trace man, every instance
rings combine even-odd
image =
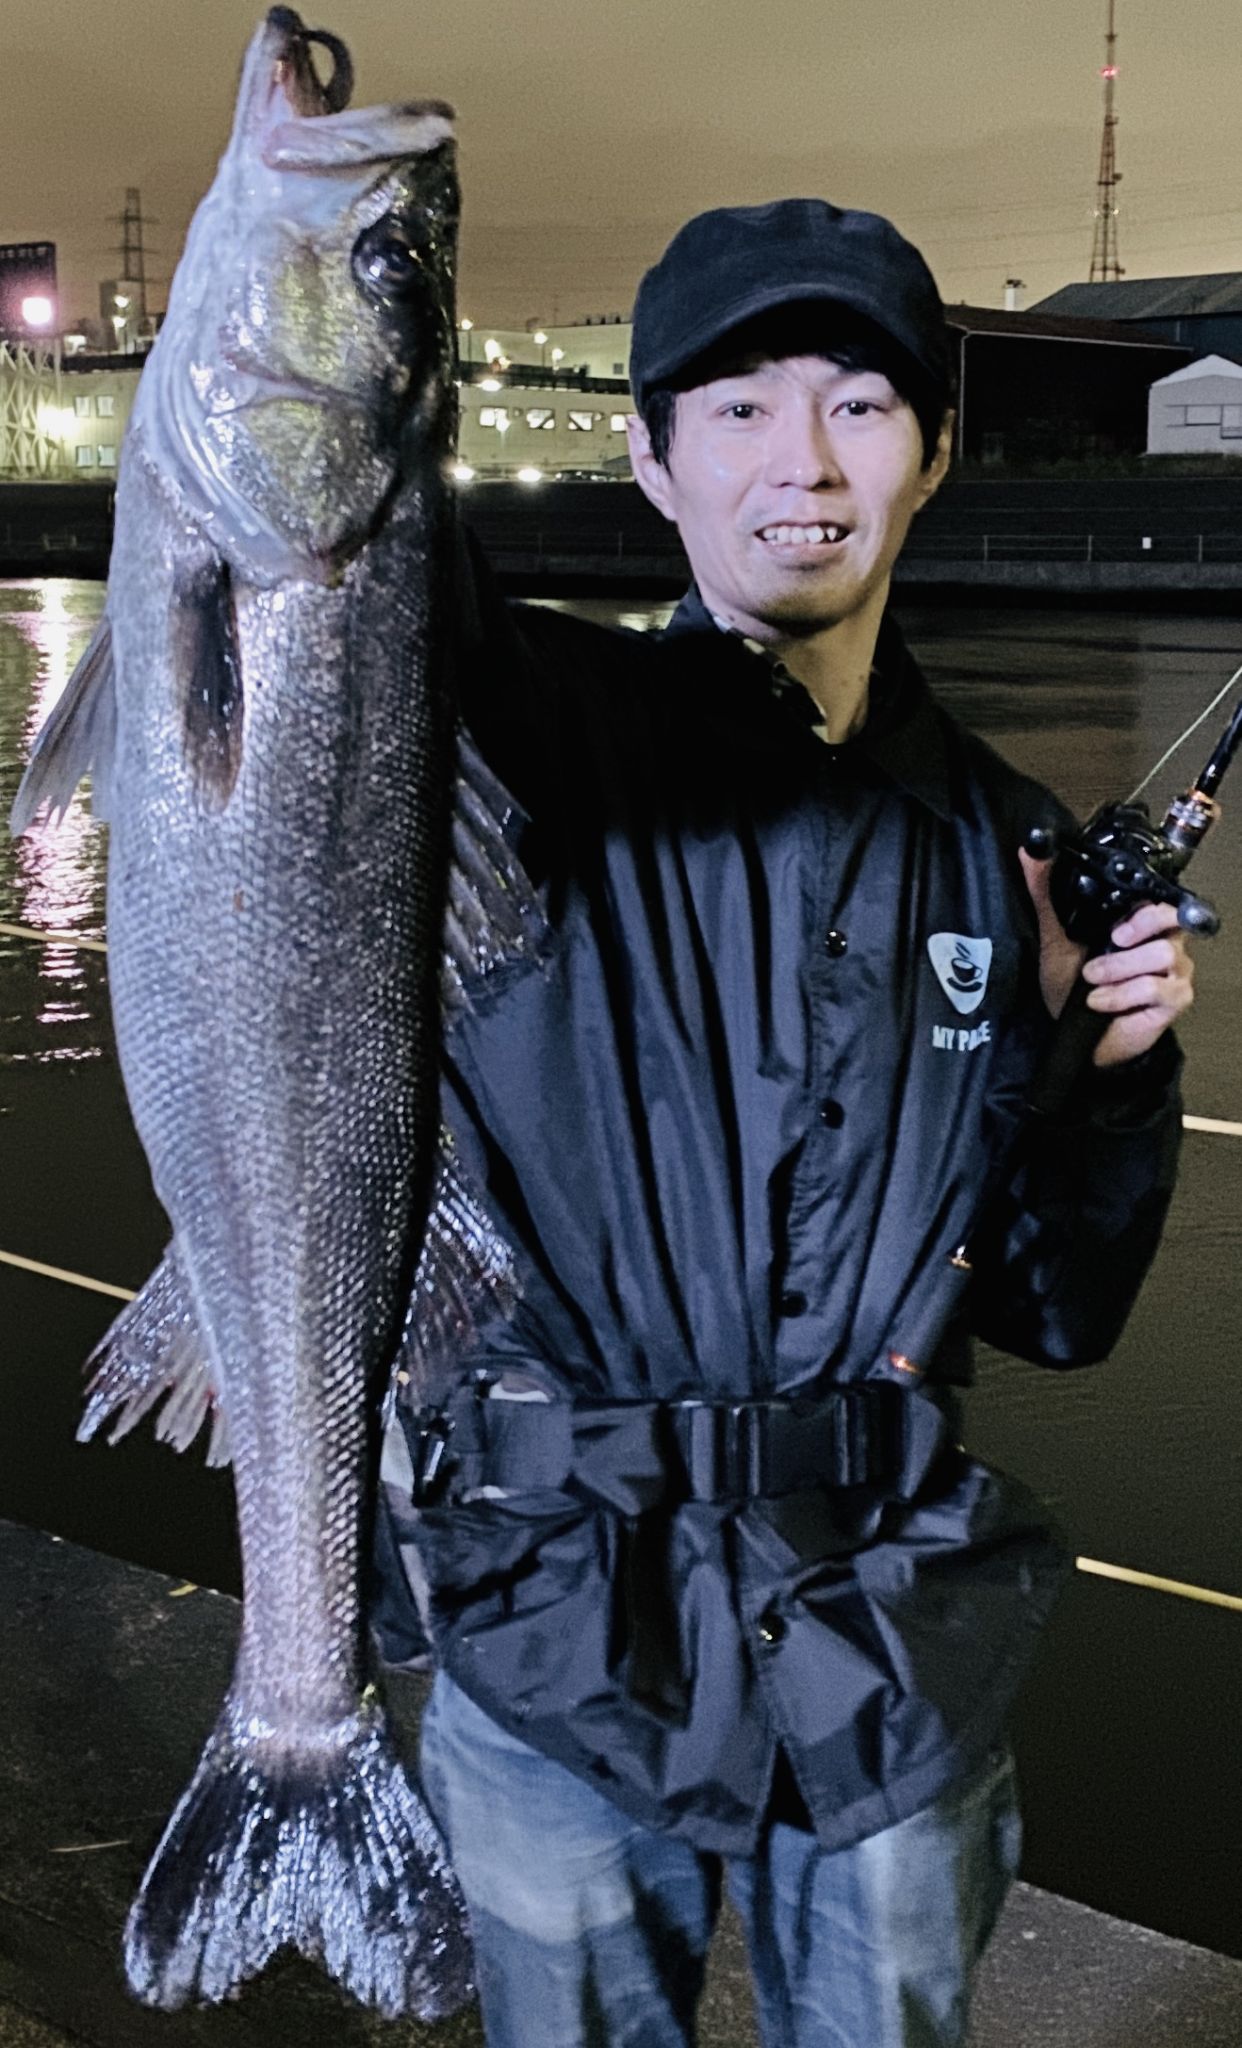
[[[689,2041],[723,1874],[746,1927],[766,2048],[946,2048],[965,2039],[970,1977],[1016,1865],[1018,1833],[1004,1716],[1064,1562],[1036,1502],[957,1447],[953,1388],[968,1381],[970,1332],[1051,1366],[1097,1359],[1113,1344],[1156,1245],[1172,1182],[1179,1127],[1171,1022],[1190,1002],[1190,968],[1168,909],[1142,908],[1088,972],[1108,1030],[1060,1125],[1040,1132],[996,1184],[1032,1074],[1081,961],[1048,908],[1046,872],[1020,851],[1024,831],[1057,815],[1053,801],[937,710],[886,608],[893,561],[948,465],[953,414],[943,309],[922,257],[879,217],[794,200],[692,220],[642,283],[634,316],[631,449],[640,486],[680,531],[696,581],[665,636],[644,638],[497,601],[482,581],[462,663],[464,707],[476,741],[521,808],[521,851],[547,906],[547,948],[483,985],[446,1034],[445,1115],[491,1251],[509,1262],[500,1300],[424,1359],[420,1405],[406,1415],[419,1519],[396,1517],[403,1556],[426,1576],[439,1671],[424,1727],[423,1774],[471,1908],[491,2048],[671,2048]]]

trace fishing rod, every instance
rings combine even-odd
[[[1088,960],[1114,950],[1110,933],[1145,902],[1174,904],[1181,929],[1207,938],[1218,933],[1221,921],[1213,905],[1183,884],[1181,875],[1222,813],[1216,793],[1242,741],[1242,700],[1238,704],[1197,779],[1170,803],[1161,824],[1154,824],[1140,793],[1241,676],[1240,669],[1208,708],[1164,756],[1125,802],[1102,804],[1082,828],[1058,829],[1035,826],[1026,834],[1026,851],[1036,858],[1053,860],[1049,899],[1068,938],[1086,947]],[[1080,974],[1062,1011],[1028,1096],[1027,1109],[1038,1119],[1057,1114],[1113,1018],[1086,1007],[1091,986]]]
[[[1153,823],[1142,794],[1163,767],[1242,679],[1242,667],[1164,754],[1125,801],[1101,805],[1081,828],[1032,827],[1025,836],[1026,851],[1036,858],[1053,861],[1049,898],[1067,937],[1087,948],[1087,959],[1115,950],[1110,934],[1145,902],[1173,903],[1182,929],[1208,938],[1217,934],[1221,919],[1212,904],[1186,887],[1180,877],[1222,812],[1216,793],[1242,741],[1242,699],[1236,706],[1200,774],[1169,805],[1159,826]],[[1113,1017],[1086,1006],[1091,986],[1080,973],[1057,1022],[1026,1099],[1028,1132],[1060,1113]],[[950,1256],[950,1262],[964,1276],[973,1270],[973,1241],[994,1197],[1013,1171],[1012,1153],[990,1175],[970,1231]]]

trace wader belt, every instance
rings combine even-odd
[[[492,1399],[475,1385],[461,1389],[444,1408],[401,1413],[413,1461],[415,1505],[428,1505],[491,1487],[510,1494],[552,1490],[594,1497],[629,1517],[689,1502],[723,1504],[772,1499],[809,1490],[866,1489],[890,1499],[913,1495],[948,1439],[948,1420],[929,1397],[903,1387],[879,1383],[835,1389],[813,1397],[728,1402]]]

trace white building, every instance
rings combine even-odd
[[[460,321],[458,341],[460,361],[468,368],[501,361],[516,368],[527,365],[564,374],[581,374],[591,379],[627,381],[632,327],[618,316],[606,316],[572,325],[542,327],[534,321],[521,331],[482,326],[465,317]]]
[[[1147,454],[1210,454],[1242,456],[1242,366],[1221,356],[1209,355],[1185,366],[1154,382],[1149,391]]]
[[[459,336],[464,376],[460,391],[459,474],[463,482],[521,478],[532,483],[560,476],[629,477],[625,424],[631,401],[626,383],[614,371],[628,362],[630,328],[612,321],[576,328],[516,334],[487,329],[470,357],[466,351],[472,329]],[[71,355],[60,361],[52,350],[10,349],[0,343],[0,477],[112,482],[142,366],[140,357],[80,369]],[[551,362],[553,331],[564,338],[565,357]],[[480,365],[490,362],[491,374],[479,377]]]
[[[115,479],[118,455],[137,384],[138,371],[108,367],[77,372],[65,369],[52,351],[0,345],[0,477],[110,482]]]

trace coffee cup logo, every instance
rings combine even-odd
[[[931,936],[927,943],[932,965],[942,988],[957,1011],[963,1015],[971,1014],[980,1006],[986,991],[993,948],[992,940],[985,938],[975,938],[955,933],[941,932]]]

